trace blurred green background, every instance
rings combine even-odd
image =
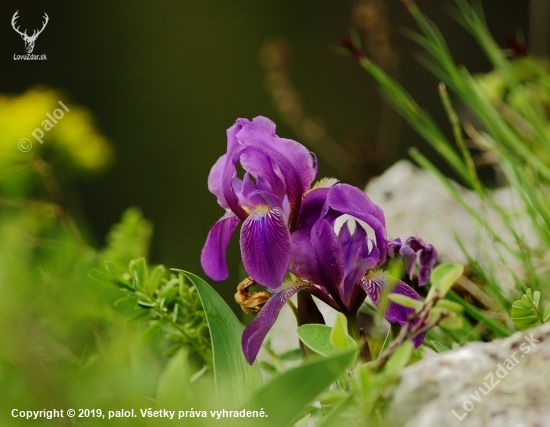
[[[300,139],[282,119],[265,88],[265,74],[258,59],[261,48],[270,38],[279,37],[286,41],[290,50],[289,75],[308,115],[319,118],[332,138],[341,145],[364,147],[363,154],[370,157],[357,181],[363,181],[405,155],[407,147],[416,145],[429,154],[431,150],[406,125],[402,126],[398,144],[381,155],[369,151],[377,139],[381,114],[381,100],[371,78],[350,59],[334,54],[330,49],[357,21],[353,11],[357,3],[330,1],[236,1],[163,1],[154,3],[145,1],[81,2],[55,1],[33,2],[7,1],[0,3],[0,93],[18,94],[39,83],[62,90],[72,102],[86,106],[96,118],[97,126],[113,142],[116,158],[114,165],[99,177],[84,179],[63,188],[73,209],[88,219],[90,239],[100,245],[110,227],[128,206],[138,205],[155,227],[150,260],[202,273],[199,262],[200,250],[210,227],[223,214],[205,185],[210,167],[225,150],[225,130],[239,117],[267,116],[277,122],[279,135]],[[402,83],[421,104],[436,114],[437,122],[446,123],[444,112],[440,107],[435,80],[414,59],[419,49],[400,32],[401,27],[416,28],[399,0],[388,0],[386,21],[391,27],[390,42],[399,58],[398,74]],[[458,62],[472,70],[487,71],[489,66],[479,49],[448,12],[450,4],[436,0],[420,0],[419,5],[442,29]],[[528,2],[516,0],[483,1],[489,25],[496,40],[502,42],[519,32],[528,33]],[[11,17],[17,9],[20,15],[18,22],[22,28],[39,28],[44,11],[51,17],[48,26],[37,40],[34,54],[47,53],[48,61],[14,61],[12,55],[24,53],[23,41],[10,26]],[[231,276],[224,292],[229,300],[238,279],[237,239],[233,239],[229,259]],[[321,160],[320,176],[342,174]]]

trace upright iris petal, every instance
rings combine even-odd
[[[326,202],[322,212],[322,216],[333,220],[342,215],[348,215],[362,221],[374,231],[375,243],[380,255],[379,261],[379,265],[385,262],[387,254],[388,248],[387,238],[385,224],[385,218],[382,210],[369,199],[364,192],[355,187],[344,184],[340,184],[334,186],[328,194]]]
[[[280,138],[275,134],[275,123],[264,117],[257,117],[251,121],[240,118],[227,132],[227,151],[213,166],[208,179],[208,188],[217,198],[218,202],[227,212],[214,226],[209,234],[201,256],[201,263],[207,275],[215,280],[225,280],[228,275],[225,254],[228,242],[239,221],[244,221],[240,239],[245,269],[254,280],[273,289],[280,285],[288,268],[290,257],[290,232],[295,228],[303,195],[307,192],[317,172],[315,157],[302,145],[292,140]],[[237,162],[246,171],[242,180],[237,173]]]

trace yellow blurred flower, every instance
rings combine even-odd
[[[32,143],[32,150],[49,150],[60,153],[68,162],[71,167],[88,171],[95,171],[106,167],[113,161],[113,152],[110,141],[96,129],[92,115],[83,107],[64,102],[71,111],[66,112],[48,132],[44,126],[46,119],[53,123],[47,115],[52,113],[56,108],[60,108],[58,102],[61,98],[61,94],[55,90],[42,87],[30,89],[18,96],[10,96],[0,95],[0,164],[4,165],[14,159],[23,160],[26,155],[29,159],[31,154],[22,152],[18,149],[18,142],[23,138],[28,138]],[[42,129],[44,134],[42,145],[30,134],[36,129]]]

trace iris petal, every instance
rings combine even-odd
[[[245,357],[249,364],[253,363],[267,334],[275,322],[281,310],[286,302],[295,294],[299,291],[307,291],[337,310],[337,306],[323,291],[316,287],[303,282],[292,282],[287,285],[275,290],[275,292],[257,316],[248,324],[243,333],[242,338],[242,346]]]
[[[218,220],[209,233],[201,254],[201,264],[206,274],[213,280],[225,280],[228,276],[228,271],[226,261],[226,252],[227,246],[232,235],[239,222],[239,218],[234,215],[230,210],[223,217]]]
[[[210,192],[217,196],[217,200],[219,205],[225,209],[229,208],[223,192],[222,178],[225,165],[228,157],[224,154],[219,158],[211,169],[208,178],[208,188]]]
[[[330,189],[322,187],[310,191],[306,194],[302,202],[300,212],[298,224],[296,230],[305,230],[310,231],[315,223],[319,220],[325,203]]]
[[[408,238],[403,245],[400,239],[396,239],[390,242],[389,243],[389,254],[391,258],[398,252],[400,256],[405,259],[407,273],[411,279],[417,257],[419,260],[419,267],[418,282],[419,286],[423,286],[428,283],[438,256],[437,250],[430,244],[425,243],[420,237],[413,237]]]
[[[273,169],[283,181],[285,186],[285,193],[288,198],[291,208],[291,222],[293,228],[302,198],[315,178],[317,170],[314,156],[302,145],[292,140],[276,137],[274,123],[265,117],[257,117],[245,124],[241,119],[242,127],[236,136],[241,143],[260,147],[271,159]],[[253,166],[250,159],[243,157],[241,163],[245,169]]]
[[[343,280],[344,270],[344,255],[338,239],[331,225],[326,221],[322,220],[314,226],[311,232],[304,230],[299,230],[293,233],[292,238],[292,262],[291,271],[298,276],[303,278],[314,284],[322,286],[335,293]]]
[[[402,306],[386,299],[387,294],[392,293],[403,295],[416,300],[422,301],[421,297],[407,284],[384,273],[372,280],[365,280],[361,281],[361,285],[375,306],[380,310],[384,311],[383,316],[391,323],[398,323],[402,326],[407,325],[408,318],[415,310],[411,308]],[[425,334],[422,334],[415,338],[414,344],[417,348],[423,341]],[[414,320],[413,326],[419,321]],[[382,306],[387,305],[387,307]]]
[[[248,324],[243,333],[242,338],[242,346],[245,357],[249,364],[253,363],[267,334],[275,322],[281,310],[288,300],[297,292],[304,288],[304,286],[293,286],[275,293],[268,301],[257,316]]]
[[[240,245],[244,266],[248,274],[257,282],[273,290],[281,285],[289,265],[291,253],[291,238],[288,230],[283,212],[278,208],[270,209],[266,206],[259,205],[244,222],[241,230]]]
[[[322,216],[326,216],[331,222],[340,215],[347,214],[364,222],[373,229],[375,235],[376,245],[380,253],[379,265],[385,262],[388,248],[385,224],[385,218],[382,209],[376,205],[358,188],[345,184],[339,184],[331,188],[327,196],[327,200],[322,212]]]

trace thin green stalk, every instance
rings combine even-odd
[[[483,188],[479,180],[473,159],[464,141],[463,135],[459,120],[450,100],[445,84],[441,83],[439,85],[439,91],[442,102],[447,114],[452,127],[455,140],[467,166],[470,174],[470,178],[474,188],[480,196],[484,193]]]

